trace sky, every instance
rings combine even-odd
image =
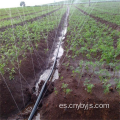
[[[7,8],[16,7],[20,7],[20,2],[23,1],[26,3],[26,6],[31,6],[43,4],[49,3],[53,3],[55,1],[53,0],[0,0],[0,8]],[[56,2],[60,1],[64,1],[62,0],[55,0]]]

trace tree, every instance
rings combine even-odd
[[[20,4],[20,6],[25,6],[25,2],[23,1],[21,1]]]

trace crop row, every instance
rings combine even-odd
[[[94,76],[97,76],[99,80],[103,85],[105,93],[109,92],[109,88],[112,84],[108,81],[114,81],[116,84],[118,90],[120,93],[120,81],[119,77],[120,65],[120,60],[118,57],[120,54],[120,32],[118,32],[101,23],[97,22],[92,18],[88,15],[85,15],[78,10],[72,7],[73,15],[71,11],[70,15],[71,17],[69,21],[68,33],[67,38],[67,42],[68,46],[66,48],[68,63],[65,64],[66,68],[69,65],[73,73],[73,76],[78,76],[80,81],[82,80],[82,75],[86,72],[91,74],[91,77],[87,77],[84,82],[84,85],[87,86],[88,92],[91,92],[92,87],[94,87],[94,86],[91,82]],[[72,66],[73,61],[77,61],[76,66]]]
[[[41,12],[48,9],[48,10],[54,8],[56,8],[56,6],[52,7],[54,6],[51,6],[47,7],[32,7],[31,6],[32,10],[29,10],[29,7],[24,7],[26,8],[22,7],[23,9],[22,8],[20,12],[18,8],[14,9],[14,13],[13,14],[10,8],[8,12],[7,10],[7,14],[5,14],[5,15],[0,17],[0,20],[8,19],[10,16],[11,13],[11,17],[15,17],[19,15],[20,16],[34,13],[38,12],[42,11]]]
[[[102,9],[107,8],[108,8],[112,9],[113,8],[114,9],[115,8],[119,6],[120,4],[119,0],[118,2],[105,2],[97,3],[96,7],[100,8],[104,8]]]
[[[17,18],[16,18],[9,20],[0,21],[0,28],[8,26],[12,26],[12,25],[20,23],[25,21],[30,20],[43,15],[44,14],[45,14],[54,10],[57,10],[53,8],[52,8],[50,9],[48,10],[50,11],[43,11],[39,13],[34,14],[25,16],[20,16]],[[60,8],[59,5],[58,8]]]
[[[10,79],[14,79],[13,72],[14,74],[14,67],[13,65],[17,62],[18,65],[20,65],[23,59],[24,60],[26,58],[26,54],[29,53],[33,54],[32,53],[36,50],[36,52],[39,46],[39,44],[43,39],[46,43],[47,49],[46,48],[45,53],[49,50],[48,45],[48,40],[47,42],[48,36],[48,34],[57,27],[60,21],[61,17],[65,11],[67,9],[63,8],[62,7],[61,11],[57,11],[48,16],[45,17],[39,20],[33,22],[29,22],[23,26],[18,26],[15,28],[11,28],[7,29],[3,32],[0,32],[0,72],[3,74],[5,74],[6,71],[9,71],[9,77]],[[10,67],[9,69],[9,65],[12,64],[12,68]],[[18,59],[20,55],[23,58]]]
[[[34,8],[37,12],[38,11],[42,9],[45,9],[47,7],[45,6],[33,7],[34,6],[30,7],[24,7],[10,8],[6,8],[0,9],[1,15],[0,13],[1,16],[5,16],[8,15],[9,11],[11,11],[11,14],[17,14],[19,10],[19,12],[23,12],[23,11],[25,12],[29,11],[33,11]]]
[[[109,13],[109,9],[107,9],[104,11],[100,11],[96,9],[94,5],[91,5],[91,7],[87,7],[87,8],[83,6],[81,7],[79,7],[79,8],[88,13],[90,13],[88,12],[92,10],[91,14],[97,17],[102,18],[102,19],[110,22],[115,23],[118,25],[120,25],[120,20],[119,22],[120,17],[119,13],[117,12],[114,13],[118,13],[118,15],[113,15],[112,13],[112,18],[110,14],[106,14]],[[115,10],[114,9],[114,8],[112,10],[114,11],[116,10],[116,7]],[[119,7],[117,7],[118,11],[119,9]],[[94,10],[94,8],[95,8],[95,9]]]

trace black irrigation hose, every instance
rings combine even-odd
[[[62,40],[61,40],[59,44],[58,50],[53,64],[51,72],[48,77],[43,86],[42,87],[41,91],[34,106],[30,115],[28,119],[28,120],[32,120],[33,117],[37,109],[37,107],[41,98],[45,87],[47,82],[51,77],[54,71],[55,66],[57,62],[57,58],[59,51],[59,50]]]
[[[39,103],[40,99],[41,100],[43,92],[45,88],[46,84],[48,81],[48,79],[49,81],[54,71],[56,63],[57,63],[57,58],[59,51],[60,45],[61,47],[62,40],[62,38],[59,43],[58,50],[53,64],[51,72],[43,85],[38,97],[35,104],[29,117],[28,120],[32,120],[33,117],[37,109],[37,107]]]

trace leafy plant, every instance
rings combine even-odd
[[[68,84],[62,83],[62,87],[61,87],[65,93],[65,95],[69,94],[72,90],[66,87],[68,87]]]
[[[54,91],[57,96],[58,92],[57,90],[55,86]]]
[[[120,80],[117,84],[116,88],[118,91],[120,95]]]
[[[16,73],[14,68],[13,67],[10,71],[9,76],[10,81],[11,80],[14,79],[14,75],[12,74]]]
[[[86,86],[85,91],[86,89],[88,93],[92,93],[92,88],[95,86],[89,82],[91,81],[86,78],[86,80],[84,82],[84,86]]]
[[[111,84],[105,84],[103,85],[104,91],[104,93],[109,93],[109,86],[110,88]]]

